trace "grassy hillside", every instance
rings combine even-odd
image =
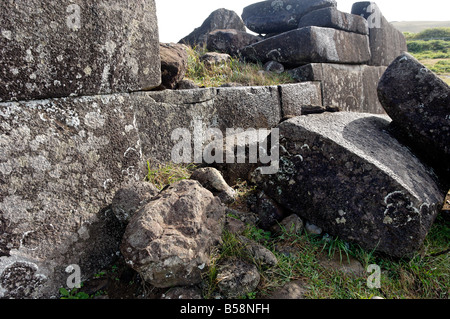
[[[441,28],[450,27],[450,21],[402,21],[400,22],[392,22],[392,23],[396,28],[402,32],[406,32],[417,33],[421,32],[427,29],[434,28]]]
[[[416,33],[404,32],[408,46],[408,51],[414,56],[423,64],[428,68],[440,76],[446,83],[450,85],[450,28],[434,28],[421,31],[423,32]]]

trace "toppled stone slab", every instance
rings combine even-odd
[[[125,232],[121,247],[121,251],[127,263],[141,275],[144,279],[155,287],[164,288],[196,284],[200,283],[202,272],[207,270],[211,260],[210,255],[212,247],[220,243],[225,210],[220,201],[212,193],[201,186],[199,182],[190,180],[184,180],[171,185],[162,192],[159,197],[150,202],[132,217]]]
[[[30,0],[26,2],[1,1],[0,8],[1,33],[0,40],[0,101],[25,100],[113,93],[123,93],[157,87],[161,82],[161,76],[159,56],[159,41],[155,2],[151,0],[128,3],[121,1],[103,1],[85,0],[81,5],[71,2]]]
[[[263,34],[280,33],[296,29],[302,16],[312,11],[327,7],[336,7],[336,1],[332,0],[279,0],[275,1],[263,1],[245,7],[243,11],[242,18],[247,28],[259,34]]]
[[[402,32],[396,29],[392,24],[388,22],[375,2],[364,1],[354,3],[352,7],[351,13],[355,15],[359,15],[368,20],[369,30],[369,37],[371,54],[371,58],[368,64],[374,66],[387,66],[396,58],[403,53],[407,51],[407,47],[406,40]]]
[[[309,63],[331,63],[354,64],[362,64],[366,63],[370,60],[371,56],[368,36],[329,28],[316,27],[312,26],[294,30],[271,37],[242,49],[242,56],[248,60],[265,63],[273,60],[289,66],[297,66]]]
[[[397,257],[411,256],[420,248],[442,205],[443,197],[436,182],[436,176],[413,155],[410,150],[403,146],[386,132],[390,122],[388,116],[341,112],[293,118],[280,124],[280,168],[277,174],[269,175],[262,175],[255,171],[254,180],[262,190],[279,204],[320,227],[326,232],[347,241],[356,243],[365,249],[379,251]]]
[[[198,45],[202,45],[207,43],[208,34],[214,30],[233,29],[239,31],[246,32],[245,24],[239,16],[233,11],[222,8],[212,12],[208,18],[203,22],[201,26],[197,28],[193,31],[187,36],[180,40],[179,43],[187,44],[193,47]]]
[[[357,33],[365,35],[369,35],[369,29],[367,20],[365,18],[358,15],[351,14],[339,11],[336,7],[329,7],[318,10],[313,11],[309,13],[301,18],[299,23],[298,28],[313,26],[331,28],[344,31]]]
[[[392,119],[397,132],[402,140],[423,158],[432,165],[441,176],[445,192],[450,188],[450,87],[435,74],[429,70],[412,56],[408,54],[402,54],[387,69],[379,82],[378,91],[379,99],[387,113]]]
[[[337,108],[343,111],[348,111],[364,113],[385,114],[385,111],[378,99],[377,89],[378,83],[387,67],[379,67],[363,65],[350,65],[319,63],[312,63],[289,71],[292,77],[299,81],[320,81],[322,86],[323,102],[323,107],[328,107]]]
[[[14,295],[14,298],[50,297],[64,286],[69,275],[65,270],[71,263],[81,266],[83,276],[88,276],[110,262],[118,248],[122,236],[120,224],[110,210],[103,211],[111,202],[116,191],[130,180],[140,180],[145,174],[145,160],[141,152],[140,138],[135,123],[133,106],[136,101],[134,96],[127,94],[116,95],[0,103],[0,230],[0,276],[8,274],[9,278],[16,278],[19,283],[33,277],[25,274],[19,264],[25,264],[41,281],[39,288],[32,285],[38,281],[29,280],[22,295]],[[0,297],[11,297],[13,292],[0,280]]]

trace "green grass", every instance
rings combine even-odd
[[[450,223],[439,219],[432,228],[425,242],[423,253],[417,255],[410,259],[395,259],[380,255],[371,251],[365,251],[358,246],[349,244],[339,239],[307,234],[295,234],[284,232],[279,236],[274,237],[268,233],[249,225],[243,235],[257,241],[273,252],[278,260],[278,265],[269,267],[254,261],[245,249],[238,236],[226,231],[223,234],[223,243],[213,256],[204,295],[206,299],[211,298],[217,287],[216,277],[217,273],[216,265],[224,258],[240,258],[253,263],[257,266],[261,276],[261,281],[256,291],[251,293],[252,298],[264,298],[288,282],[301,279],[308,288],[305,299],[368,299],[376,295],[388,299],[447,299],[450,295],[450,257],[448,251],[450,244]],[[381,267],[381,285],[380,289],[368,287],[367,280],[370,273],[359,276],[332,269],[328,269],[321,265],[319,261],[324,256],[332,256],[337,253],[344,264],[349,257],[357,259],[366,270],[370,264],[375,264]],[[289,247],[290,255],[282,253],[280,247]],[[250,298],[247,294],[241,298]]]
[[[196,168],[195,164],[176,164],[172,163],[158,164],[153,166],[147,161],[147,166],[148,172],[145,180],[153,184],[160,190],[161,190],[166,186],[176,182],[184,179],[188,179]]]
[[[199,87],[218,87],[227,83],[237,83],[246,86],[265,86],[276,85],[286,83],[294,83],[295,81],[291,76],[286,73],[278,74],[270,72],[264,72],[261,64],[247,63],[243,62],[236,58],[231,58],[228,62],[216,65],[210,66],[199,60],[207,51],[205,47],[198,47],[192,48],[188,47],[188,69],[186,75],[187,78],[195,82]]]

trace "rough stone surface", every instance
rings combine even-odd
[[[1,36],[0,43],[0,101],[24,100],[112,93],[123,93],[157,87],[161,82],[158,28],[154,0],[146,0],[137,2],[129,1],[100,1],[86,0],[79,4],[56,1],[31,1],[2,1],[0,5]]]
[[[299,235],[303,232],[304,224],[302,220],[298,215],[294,214],[293,214],[289,216],[280,221],[279,224],[275,225],[272,229],[275,233],[282,233],[284,232],[288,234],[295,235]]]
[[[443,202],[443,197],[436,183],[436,176],[413,155],[410,150],[403,146],[386,132],[390,122],[387,116],[341,112],[294,118],[279,124],[281,142],[280,167],[278,174],[268,175],[260,175],[256,169],[254,179],[258,186],[269,196],[284,207],[322,228],[326,232],[347,241],[356,243],[366,249],[374,249],[396,257],[410,256],[420,248]]]
[[[184,79],[180,81],[179,80],[177,87],[178,90],[186,90],[197,89],[200,87],[193,81],[188,79]]]
[[[211,191],[214,195],[219,197],[224,204],[230,204],[234,202],[236,197],[236,193],[225,181],[223,177],[220,172],[216,169],[212,167],[206,167],[204,168],[200,168],[194,171],[191,176],[191,179],[199,181],[202,186],[207,189]]]
[[[191,300],[198,299],[196,300],[202,299],[202,297],[200,289],[194,286],[195,287],[178,287],[172,288],[165,293],[162,297],[161,299],[182,300]]]
[[[231,57],[230,55],[225,53],[211,52],[207,52],[202,56],[200,57],[200,61],[205,63],[208,67],[209,66],[226,63],[226,62],[230,61]]]
[[[322,86],[323,102],[323,106],[337,108],[343,111],[347,111],[364,113],[385,114],[385,111],[378,99],[377,89],[378,83],[386,68],[382,66],[380,67],[361,65],[327,64],[325,63],[312,63],[289,71],[294,78],[299,81],[320,81]]]
[[[202,187],[197,181],[184,180],[171,185],[162,192],[159,197],[150,202],[132,217],[126,229],[121,246],[121,251],[127,263],[134,269],[139,272],[144,279],[155,287],[164,288],[196,284],[200,282],[202,272],[208,268],[210,263],[210,250],[221,241],[221,235],[225,211],[219,199],[213,196],[211,192]]]
[[[215,51],[228,54],[232,56],[239,56],[240,50],[245,47],[254,43],[259,42],[261,38],[252,34],[248,33],[244,31],[240,31],[232,29],[228,29],[224,30],[216,30],[209,33],[207,39],[207,49],[210,51]]]
[[[241,53],[243,57],[249,60],[265,63],[273,60],[288,66],[297,66],[309,63],[331,63],[354,64],[363,64],[369,61],[371,57],[368,36],[329,28],[315,27],[304,27],[306,28],[297,29],[274,36],[244,48]]]
[[[145,160],[141,150],[140,138],[136,126],[133,107],[137,100],[136,96],[127,94],[116,95],[0,103],[0,225],[0,277],[13,279],[19,282],[28,282],[20,298],[51,297],[60,287],[64,287],[69,274],[65,272],[66,267],[75,263],[81,267],[83,277],[88,276],[109,263],[116,252],[122,236],[121,227],[111,210],[104,210],[111,202],[116,191],[130,180],[140,180],[145,174]],[[19,297],[19,291],[13,292],[8,282],[0,280],[0,297]]]
[[[312,11],[327,7],[336,6],[336,1],[332,0],[278,0],[274,1],[264,1],[253,4],[244,8],[242,18],[246,26],[251,30],[259,34],[280,33],[296,29],[302,16]]]
[[[407,47],[406,40],[402,32],[396,29],[392,24],[388,22],[375,2],[363,1],[365,2],[356,2],[352,7],[351,13],[355,15],[359,15],[368,20],[369,26],[369,31],[370,47],[372,56],[369,62],[369,65],[380,66],[387,66],[396,58],[403,53],[407,51]]]
[[[220,292],[228,299],[233,299],[245,296],[246,294],[255,290],[259,283],[261,278],[257,268],[255,265],[247,263],[241,260],[230,259],[218,267],[217,281]]]
[[[279,203],[275,201],[271,198],[263,191],[258,193],[255,209],[254,207],[253,211],[258,215],[259,219],[258,226],[265,230],[270,230],[272,226],[276,225],[279,222],[289,214],[286,211]]]
[[[450,87],[437,76],[409,54],[405,54],[398,57],[388,68],[380,80],[378,88],[379,99],[388,114],[393,120],[393,124],[401,134],[403,140],[416,152],[434,167],[441,176],[445,192],[450,188]]]
[[[256,242],[247,238],[248,237],[242,236],[238,236],[239,240],[250,254],[257,262],[271,266],[275,266],[278,262],[278,261],[275,255],[268,249]]]
[[[215,30],[224,29],[232,29],[245,32],[246,30],[245,25],[240,17],[233,11],[222,8],[212,12],[199,28],[197,28],[187,36],[180,40],[179,43],[181,43],[193,46],[206,44],[209,33]]]
[[[114,214],[121,223],[126,224],[128,223],[133,214],[137,212],[140,208],[150,201],[150,200],[158,195],[159,191],[156,186],[148,182],[138,181],[131,181],[129,184],[122,188],[117,191],[112,200],[111,208]]]
[[[330,256],[323,254],[319,256],[319,264],[323,267],[327,269],[339,271],[345,274],[357,277],[362,277],[366,275],[366,271],[362,265],[358,260],[351,256],[344,253],[340,253],[339,251],[335,251],[332,256]]]
[[[283,73],[285,70],[284,66],[282,64],[275,61],[270,61],[266,63],[265,63],[263,67],[264,71],[269,72],[271,72],[279,74]]]
[[[369,35],[368,23],[366,19],[358,15],[351,14],[339,11],[334,7],[329,7],[322,9],[313,11],[306,15],[301,18],[298,27],[299,28],[310,26],[314,26],[330,28],[367,35]]]
[[[183,80],[187,70],[188,65],[188,55],[185,46],[181,44],[167,43],[160,43],[161,70],[162,82],[160,88],[165,89],[175,89],[180,81]]]
[[[280,85],[280,93],[282,97],[282,117],[285,118],[289,116],[297,116],[315,113],[321,113],[326,111],[326,107],[323,106],[322,97],[322,86],[320,82],[303,82],[303,83]]]
[[[304,297],[308,290],[304,282],[300,280],[296,280],[290,282],[286,284],[281,288],[277,290],[271,294],[270,299],[288,300],[299,299],[305,299]]]

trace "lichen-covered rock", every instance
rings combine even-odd
[[[265,63],[273,60],[288,66],[297,66],[309,63],[331,63],[354,64],[363,64],[369,61],[371,57],[368,36],[329,28],[315,27],[314,26],[297,29],[274,36],[244,48],[241,51],[242,56],[249,60]]]
[[[326,232],[347,241],[356,243],[366,249],[374,249],[396,257],[412,256],[420,248],[442,205],[443,197],[436,181],[436,176],[412,154],[410,150],[402,145],[386,132],[390,122],[388,116],[342,112],[297,117],[283,122],[278,127],[280,131],[280,168],[277,174],[262,175],[255,171],[254,180],[262,190],[279,204],[321,228]]]
[[[243,261],[239,259],[230,259],[218,266],[218,270],[217,277],[219,290],[226,298],[231,299],[239,298],[244,296],[248,293],[253,292],[259,284],[261,277],[256,266]]]
[[[245,7],[243,11],[242,18],[246,26],[251,30],[259,34],[281,33],[292,30],[297,28],[301,17],[310,12],[316,10],[323,8],[337,6],[336,1],[332,0],[277,0],[273,1],[262,1]]]
[[[0,8],[1,33],[0,38],[0,101],[24,100],[112,93],[123,93],[153,88],[161,83],[158,27],[154,0],[134,1],[106,1],[88,0],[76,3],[57,1],[29,0],[31,1],[1,1]]]
[[[162,192],[159,197],[150,202],[132,217],[125,232],[121,246],[121,251],[127,263],[134,269],[139,272],[144,279],[156,287],[164,288],[196,284],[200,282],[202,272],[209,267],[211,249],[220,242],[225,212],[225,208],[218,199],[212,193],[201,186],[199,182],[191,180],[183,180],[172,185]]]
[[[400,56],[389,66],[379,82],[378,91],[379,100],[388,114],[393,119],[393,123],[400,138],[439,172],[445,191],[450,188],[450,87],[435,74],[428,69],[412,56],[406,53]]]

